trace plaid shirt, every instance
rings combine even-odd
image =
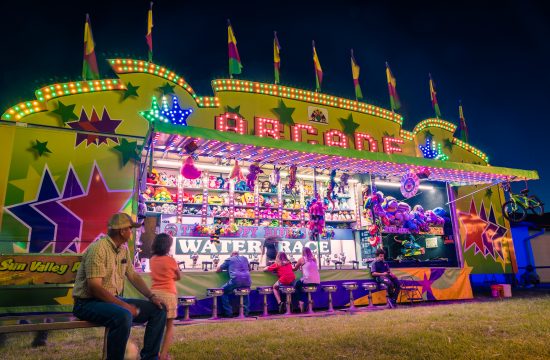
[[[124,245],[117,248],[114,242],[108,235],[91,244],[83,254],[81,263],[76,276],[73,292],[73,297],[78,298],[90,298],[93,296],[88,292],[87,279],[94,278],[102,278],[102,285],[107,291],[116,296],[122,295],[125,280],[125,276],[130,276],[135,272],[128,247]]]

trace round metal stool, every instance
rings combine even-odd
[[[261,316],[265,317],[269,315],[268,310],[267,295],[273,294],[273,288],[270,286],[261,286],[257,287],[257,290],[260,295],[263,295],[263,313]]]
[[[279,289],[282,293],[286,294],[286,311],[284,315],[290,315],[291,313],[291,296],[296,290],[294,286],[288,286],[280,285]]]
[[[371,282],[366,282],[362,283],[362,287],[368,292],[368,301],[369,303],[368,308],[374,308],[374,306],[372,298],[372,291],[376,291],[378,287],[378,285],[376,282],[370,281]]]
[[[387,308],[392,309],[394,308],[394,306],[391,300],[387,284],[383,283],[380,283],[379,285],[379,289],[381,290],[385,290],[386,292],[386,304]]]
[[[217,310],[217,297],[218,297],[222,296],[224,292],[223,288],[208,288],[206,292],[207,297],[212,297],[213,301],[212,310],[212,315],[211,320],[215,320],[218,319]]]
[[[241,287],[234,290],[234,294],[239,297],[239,314],[237,318],[241,319],[245,318],[244,311],[244,296],[249,296],[250,292],[250,287]]]
[[[325,284],[327,285],[322,285],[322,289],[326,292],[328,293],[328,308],[327,312],[332,313],[334,312],[333,304],[332,299],[332,293],[337,291],[337,285],[333,284]]]
[[[183,321],[190,321],[189,313],[189,309],[191,305],[192,306],[196,304],[196,297],[194,296],[180,296],[182,297],[178,297],[178,303],[179,305],[184,307],[184,317]]]
[[[314,313],[313,308],[313,302],[312,298],[311,293],[316,292],[318,289],[319,284],[316,284],[312,283],[310,284],[303,284],[302,289],[302,291],[307,293],[308,301],[308,308],[307,312],[308,314],[312,314]]]
[[[350,305],[348,309],[349,311],[353,311],[356,310],[354,303],[354,299],[353,292],[355,290],[359,287],[358,286],[356,282],[346,282],[341,285],[345,288],[345,289],[349,291],[349,293]]]

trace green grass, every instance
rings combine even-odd
[[[402,306],[397,309],[338,316],[203,324],[177,327],[175,343],[171,348],[172,359],[286,359],[290,358],[311,359],[544,359],[550,358],[550,296],[543,295],[536,298],[514,298],[503,301],[471,302],[438,306]],[[99,328],[51,332],[48,347],[33,349],[29,347],[33,334],[14,334],[9,336],[5,346],[1,351],[3,359],[100,359],[103,330]],[[140,346],[143,334],[143,328],[133,328],[132,339]]]

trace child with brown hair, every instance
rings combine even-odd
[[[285,303],[281,301],[281,297],[279,291],[279,286],[283,285],[286,286],[293,285],[295,278],[291,263],[287,257],[286,253],[282,252],[278,252],[274,263],[263,270],[268,271],[274,272],[278,276],[278,280],[273,286],[273,292],[278,304],[279,312],[281,312],[284,307]]]
[[[165,360],[170,359],[168,352],[170,346],[173,340],[173,332],[174,334],[173,322],[177,315],[177,297],[176,282],[181,278],[178,266],[175,260],[169,254],[173,240],[171,236],[162,232],[156,236],[153,242],[152,249],[153,256],[150,260],[150,264],[152,283],[151,289],[153,293],[163,300],[167,308],[167,314],[166,329],[160,353],[160,359]]]

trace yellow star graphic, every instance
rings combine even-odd
[[[9,181],[11,182],[9,183],[20,189],[24,192],[23,202],[28,202],[35,199],[37,190],[38,190],[38,185],[41,177],[35,169],[31,166],[29,166],[27,172],[26,178]]]
[[[73,303],[73,298],[72,296],[73,288],[69,288],[66,295],[62,297],[57,297],[53,299],[62,305],[72,305]]]

